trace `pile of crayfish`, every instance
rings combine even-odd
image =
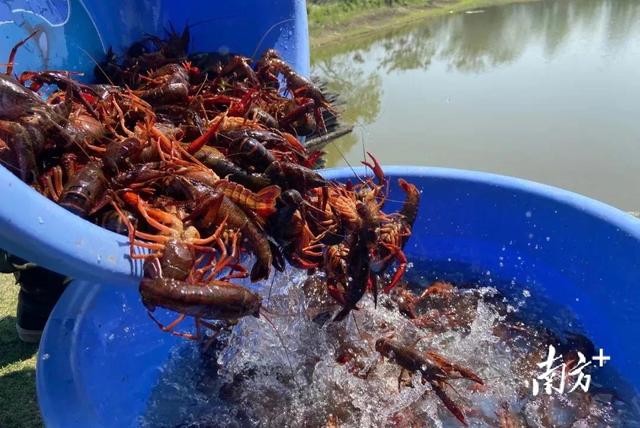
[[[188,54],[189,34],[187,29],[181,34],[171,31],[165,39],[150,36],[132,45],[121,59],[110,50],[105,60],[95,66],[98,84],[81,83],[71,71],[26,72],[13,77],[13,61],[24,39],[11,51],[7,72],[0,76],[0,162],[36,190],[73,213],[129,237],[131,259],[144,259],[144,276],[139,286],[143,301],[154,321],[165,331],[191,338],[199,337],[201,327],[215,328],[211,320],[232,321],[248,315],[259,316],[262,305],[261,297],[233,280],[249,277],[253,282],[269,278],[272,266],[282,271],[287,263],[297,268],[326,271],[328,291],[343,306],[334,319],[343,320],[369,289],[376,297],[379,286],[387,292],[401,279],[407,263],[402,251],[417,214],[419,190],[402,179],[399,183],[408,196],[401,212],[390,214],[382,212],[389,185],[376,158],[364,163],[373,169],[375,178],[358,179],[356,185],[329,182],[313,169],[323,152],[308,150],[298,136],[323,136],[336,116],[335,106],[315,83],[294,71],[274,50],[268,50],[256,61],[238,55]],[[181,315],[165,327],[151,313],[159,305]],[[175,331],[176,325],[189,315],[196,319],[196,334]],[[387,270],[397,261],[397,269],[390,281],[383,283]]]

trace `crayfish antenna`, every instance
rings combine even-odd
[[[285,344],[285,343],[280,333],[275,326],[275,324],[268,318],[264,312],[266,310],[263,308],[261,308],[262,315],[265,320],[270,324],[279,340],[285,352],[285,357],[289,366],[291,373],[292,379],[296,386],[300,389],[302,388],[298,383],[295,376],[295,372],[293,368],[293,365],[289,356],[289,351]]]
[[[111,86],[117,86],[109,77],[105,70],[103,68],[97,60],[87,51],[81,47],[78,48],[95,64],[95,65],[102,74],[107,80]],[[109,53],[113,53],[112,47],[109,47],[109,49],[107,55],[109,55]]]
[[[269,290],[267,298],[267,301],[270,301],[271,297],[271,295],[273,287],[275,280],[277,274],[275,274],[274,276],[273,274],[272,280],[270,284]]]
[[[9,59],[6,70],[6,75],[10,76],[13,72],[15,56],[16,56],[18,49],[39,33],[41,31],[38,29],[22,40],[15,45],[10,52]]]
[[[354,313],[352,313],[353,317],[354,325],[358,334],[358,335],[362,341],[364,341],[367,345],[372,353],[374,352],[374,350],[368,340],[366,340],[362,334],[362,333],[358,324],[357,318],[356,317]]]
[[[259,50],[261,45],[265,39],[270,33],[272,31],[279,26],[286,23],[295,20],[292,18],[288,18],[275,23],[265,31],[265,32],[261,38],[258,42],[254,51],[251,57],[252,61],[255,61],[256,56]]]

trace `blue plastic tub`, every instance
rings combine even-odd
[[[0,63],[5,63],[13,46],[37,29],[41,32],[18,51],[14,73],[27,70],[62,69],[84,72],[86,80],[92,81],[95,61],[101,61],[110,46],[118,53],[146,33],[160,35],[171,25],[179,32],[188,24],[191,36],[190,51],[231,52],[255,57],[272,46],[300,73],[309,74],[309,49],[305,0],[245,0],[223,1],[191,0],[187,2],[170,0],[9,0],[0,2]],[[0,165],[0,247],[43,266],[88,282],[73,284],[89,294],[103,288],[93,283],[105,283],[115,293],[113,307],[124,311],[122,303],[130,300],[135,313],[140,313],[134,298],[141,266],[128,260],[127,239],[78,218],[37,193]],[[82,334],[73,327],[64,334],[58,331],[70,326],[66,320],[61,327],[53,320],[43,344],[38,372],[39,393],[44,421],[49,426],[130,426],[142,406],[153,377],[148,377],[166,356],[164,352],[157,352],[157,362],[145,357],[144,364],[152,364],[150,372],[128,364],[155,345],[132,340],[130,349],[125,350],[119,338],[113,342],[114,350],[102,349],[112,356],[117,351],[125,351],[122,362],[99,357],[104,363],[97,371],[108,375],[101,380],[92,380],[94,375],[83,370],[82,356],[98,355],[99,350],[76,344]],[[101,312],[83,297],[80,303],[71,291],[64,299],[77,315]],[[66,371],[47,370],[64,357],[68,357]],[[145,390],[127,386],[127,379],[144,380]],[[172,338],[158,337],[157,346],[166,350]],[[68,339],[62,347],[63,353],[54,351],[54,341]],[[120,313],[105,324],[95,325],[98,329],[119,321]],[[51,365],[41,363],[48,353],[51,357]],[[131,332],[136,331],[136,325],[127,322]],[[110,389],[104,381],[115,381]]]
[[[550,316],[557,310],[570,308],[589,336],[612,357],[610,369],[614,370],[640,390],[640,343],[633,338],[640,325],[640,221],[614,208],[576,194],[527,181],[489,174],[424,167],[390,167],[385,170],[390,177],[406,177],[423,191],[419,217],[406,250],[409,257],[427,267],[432,277],[492,284],[506,290],[511,282],[527,288],[537,298],[552,302],[549,306]],[[146,315],[135,288],[76,282],[66,291],[49,320],[41,346],[37,376],[38,396],[44,418],[52,426],[133,426],[144,411],[151,392],[172,349],[181,340],[161,332]],[[336,179],[353,177],[350,169],[325,170],[325,176]],[[403,199],[394,181],[390,200]],[[397,208],[391,201],[387,208]]]
[[[191,35],[191,51],[235,52],[254,57],[274,46],[300,73],[309,74],[309,49],[305,0],[242,0],[214,2],[205,0],[176,1],[170,0],[139,0],[117,1],[89,0],[12,0],[0,3],[0,51],[7,54],[16,43],[38,28],[41,34],[21,48],[16,59],[16,72],[32,69],[64,69],[87,72],[87,80],[93,77],[93,58],[100,60],[111,45],[117,53],[146,33],[162,35],[170,23],[180,32],[188,23]],[[132,269],[138,271],[140,266],[132,266],[126,255],[126,239],[79,219],[35,192],[0,165],[0,247],[22,257],[75,278],[132,286],[136,281],[131,275]]]

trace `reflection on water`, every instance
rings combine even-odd
[[[356,125],[356,133],[342,139],[328,153],[328,166],[345,165],[341,152],[351,164],[362,160],[363,144],[386,164],[416,164],[480,170],[521,177],[573,190],[629,210],[640,210],[640,191],[630,183],[639,183],[640,141],[640,2],[633,0],[561,0],[491,8],[479,14],[463,14],[427,21],[413,28],[388,34],[377,40],[342,46],[338,52],[321,53],[314,58],[313,73],[328,78],[331,90],[341,93],[346,101],[344,119]]]

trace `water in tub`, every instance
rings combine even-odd
[[[419,373],[406,373],[399,379],[401,368],[393,359],[385,358],[374,348],[376,340],[383,337],[420,352],[433,351],[477,374],[483,380],[484,386],[467,379],[450,379],[440,385],[452,402],[462,411],[469,426],[595,427],[602,426],[639,426],[633,397],[622,398],[603,369],[591,363],[582,373],[591,376],[588,393],[579,385],[570,392],[579,380],[584,387],[585,377],[568,376],[562,391],[558,376],[551,376],[553,389],[547,394],[543,364],[548,356],[551,325],[578,330],[568,314],[557,315],[551,320],[535,322],[537,315],[535,297],[524,287],[508,298],[491,286],[447,288],[414,305],[420,322],[413,321],[399,311],[398,298],[381,295],[376,308],[370,295],[364,296],[357,309],[342,323],[329,322],[331,313],[337,308],[326,294],[322,276],[309,277],[303,271],[289,270],[276,276],[272,285],[261,290],[267,310],[261,318],[246,317],[204,351],[202,345],[186,341],[175,348],[152,395],[141,425],[150,427],[255,426],[338,426],[342,427],[417,426],[457,427],[463,425],[435,394],[433,384],[422,383]],[[580,341],[565,339],[556,342],[557,358],[574,344],[578,352]],[[427,280],[414,268],[408,282],[424,285]]]

